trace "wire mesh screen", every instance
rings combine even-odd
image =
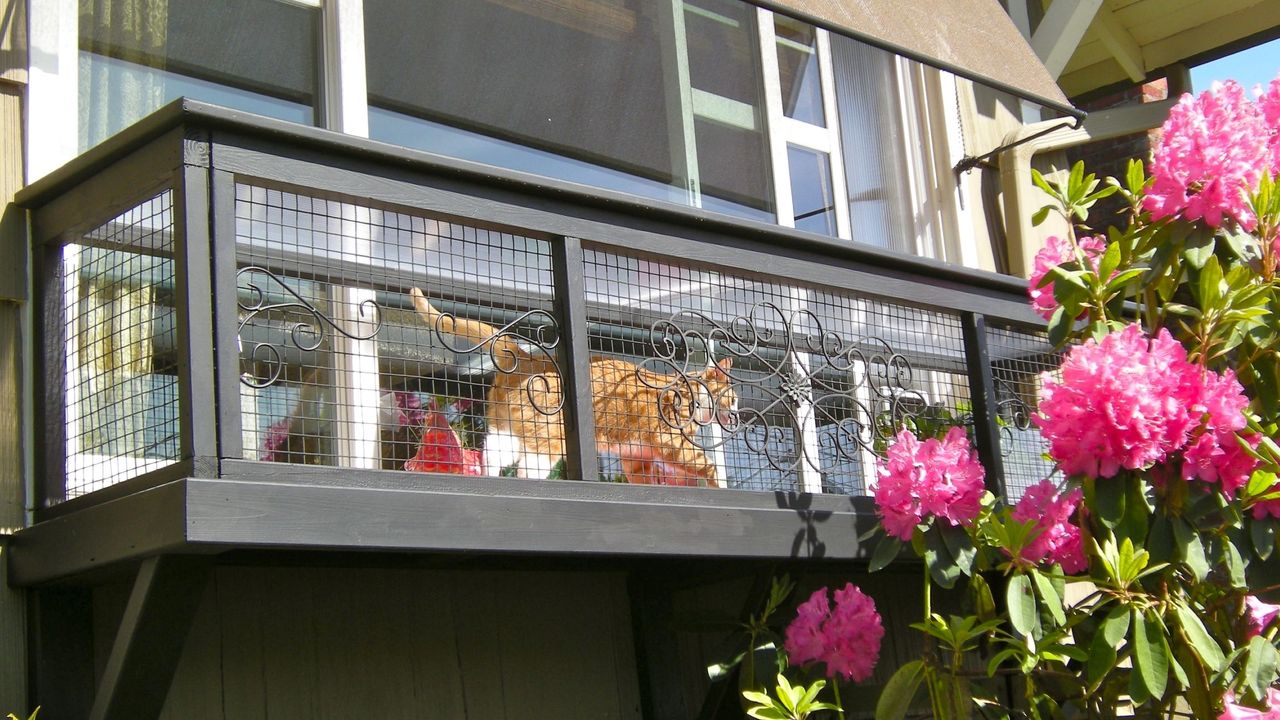
[[[559,328],[552,314],[550,245],[545,241],[342,200],[240,183],[236,201],[243,455],[252,460],[431,472],[552,477],[563,467],[560,376],[555,361]]]
[[[990,326],[986,332],[996,397],[1000,435],[999,439],[1005,474],[1005,483],[1009,502],[1017,501],[1029,486],[1051,475],[1055,466],[1045,456],[1047,445],[1030,419],[1037,406],[1042,372],[1056,372],[1060,364],[1060,353],[1055,352],[1043,332],[1030,332]]]
[[[597,432],[605,478],[630,482],[772,490],[866,494],[877,454],[897,427],[970,422],[968,386],[958,317],[804,287],[768,282],[708,269],[589,249],[585,258],[589,334],[593,351],[592,370]]]
[[[62,255],[66,357],[65,375],[66,479],[63,498],[51,491],[49,501],[72,498],[154,470],[178,460],[180,456],[171,196],[166,191],[84,234],[79,243],[63,246]]]

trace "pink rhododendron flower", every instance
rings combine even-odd
[[[969,525],[978,514],[984,487],[985,472],[963,429],[953,426],[941,442],[933,437],[922,442],[909,430],[900,431],[888,448],[879,470],[879,480],[875,493],[876,505],[886,532],[902,540],[909,540],[915,526],[929,516],[944,518],[952,525]]]
[[[1268,147],[1270,155],[1270,164],[1269,168],[1273,175],[1280,176],[1280,76],[1270,82],[1264,92],[1259,88],[1257,103],[1258,108],[1261,113],[1268,132]]]
[[[1041,287],[1041,282],[1046,275],[1059,265],[1077,260],[1069,239],[1050,236],[1046,240],[1045,245],[1035,256],[1034,267],[1028,282],[1028,294],[1032,302],[1033,309],[1046,320],[1050,319],[1059,305],[1054,297],[1052,283]],[[1105,252],[1106,240],[1097,236],[1086,236],[1079,239],[1078,244],[1088,259],[1097,258]]]
[[[842,676],[846,680],[861,681],[870,677],[877,662],[884,629],[873,600],[849,582],[845,587],[834,592],[834,608],[829,604],[827,587],[815,591],[806,602],[797,607],[797,618],[786,628],[784,644],[790,665],[800,665],[816,662],[826,663],[826,677]]]
[[[1270,687],[1267,692],[1267,702],[1268,708],[1264,710],[1259,710],[1251,707],[1235,704],[1235,694],[1229,691],[1223,696],[1224,710],[1217,720],[1280,720],[1280,690]]]
[[[1021,557],[1030,562],[1037,563],[1044,561],[1060,564],[1065,573],[1074,574],[1084,571],[1087,567],[1079,527],[1071,521],[1083,494],[1078,487],[1062,495],[1053,483],[1046,479],[1028,488],[1012,512],[1012,518],[1019,522],[1035,521],[1038,534],[1030,544],[1022,550]]]
[[[1070,351],[1063,364],[1061,381],[1044,373],[1039,411],[1033,420],[1050,446],[1049,453],[1067,475],[1082,474],[1092,478],[1113,476],[1121,469],[1141,469],[1160,461],[1181,448],[1197,422],[1188,411],[1188,400],[1199,396],[1189,383],[1198,371],[1186,359],[1186,350],[1163,329],[1150,340],[1137,325],[1131,325],[1096,342],[1092,339]]]
[[[1270,166],[1267,129],[1262,110],[1248,99],[1238,82],[1213,83],[1209,90],[1194,98],[1185,94],[1170,112],[1153,156],[1151,171],[1154,182],[1144,201],[1144,207],[1156,219],[1179,215],[1188,220],[1202,220],[1212,227],[1220,227],[1228,217],[1247,230],[1253,230],[1256,220],[1246,196],[1256,188],[1263,169]]]
[[[1280,606],[1264,602],[1252,595],[1248,595],[1245,599],[1247,627],[1246,636],[1250,638],[1261,634],[1280,613]]]
[[[1196,477],[1207,482],[1219,482],[1227,497],[1234,497],[1237,490],[1245,485],[1257,464],[1257,460],[1240,447],[1235,436],[1247,426],[1246,410],[1250,401],[1230,368],[1222,374],[1199,368],[1200,376],[1196,384],[1199,394],[1188,407],[1195,418],[1204,417],[1203,430],[1194,439],[1184,454],[1183,477],[1189,479]],[[1261,439],[1255,435],[1248,435],[1247,439],[1254,448]]]

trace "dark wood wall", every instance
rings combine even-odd
[[[187,640],[162,717],[166,720],[307,720],[333,718],[512,720],[519,718],[571,718],[685,720],[744,716],[738,708],[736,681],[718,686],[707,679],[707,665],[729,659],[745,647],[737,629],[766,589],[772,568],[741,562],[725,573],[709,560],[692,567],[658,561],[634,569],[616,565],[572,569],[432,569],[397,567],[222,566],[215,570]],[[875,599],[887,626],[880,665],[872,681],[843,691],[852,717],[869,716],[880,688],[899,664],[919,656],[919,639],[907,624],[919,620],[918,571],[866,573],[826,567],[800,569],[799,602],[820,585],[841,586],[851,579]],[[129,591],[128,582],[98,586],[93,592],[96,665],[100,676]],[[785,623],[793,615],[785,609],[778,618]]]
[[[308,720],[364,718],[398,719],[639,718],[641,713],[625,574],[609,572],[448,571],[401,569],[229,567],[216,570],[195,620],[162,716],[166,720]],[[95,590],[95,643],[100,671],[128,592],[127,585],[108,585]]]

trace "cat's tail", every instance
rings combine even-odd
[[[463,339],[474,344],[477,351],[489,351],[496,359],[509,358],[513,360],[530,357],[529,353],[519,346],[513,334],[500,332],[498,328],[481,321],[456,317],[452,314],[442,313],[428,301],[423,292],[418,288],[411,288],[410,294],[415,310],[428,327]]]

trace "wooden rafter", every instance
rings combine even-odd
[[[1060,76],[1102,4],[1102,0],[1055,0],[1049,7],[1043,19],[1031,39],[1031,46],[1054,78]]]
[[[1108,8],[1104,6],[1099,8],[1093,22],[1093,28],[1098,39],[1121,67],[1131,81],[1140,82],[1146,78],[1146,71],[1142,50],[1132,35]]]

